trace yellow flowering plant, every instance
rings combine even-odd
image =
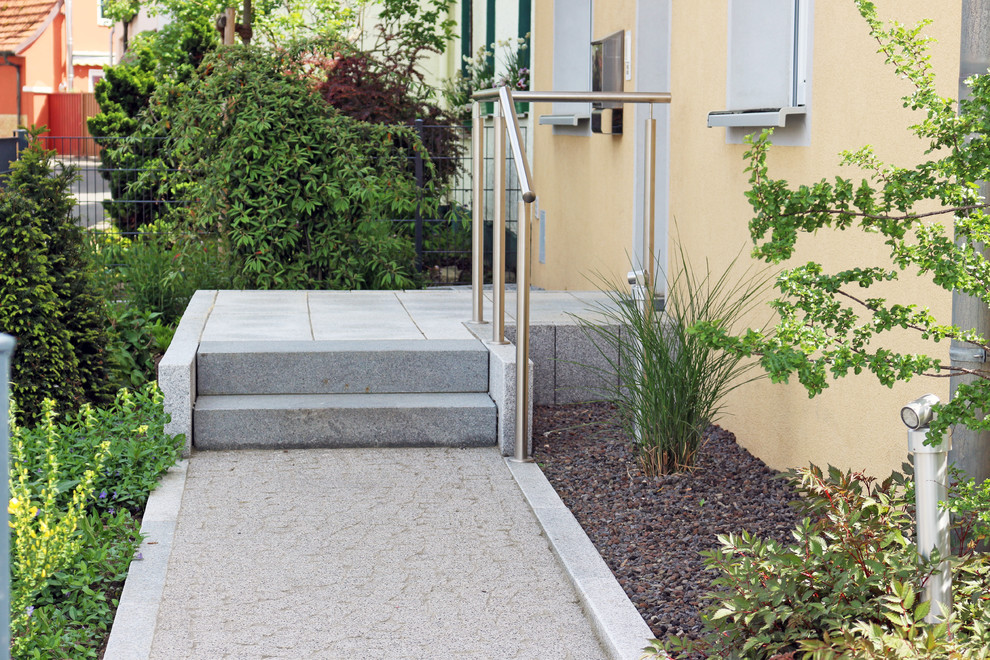
[[[34,597],[45,588],[54,574],[71,564],[80,550],[80,540],[76,532],[89,500],[94,496],[94,478],[101,469],[109,451],[109,442],[100,443],[90,461],[91,466],[75,484],[67,507],[60,504],[59,495],[70,486],[63,479],[56,452],[59,436],[55,422],[54,401],[45,400],[42,407],[42,417],[35,433],[25,434],[22,428],[14,425],[11,430],[11,471],[9,483],[10,497],[8,508],[11,531],[11,625],[13,649],[29,642],[30,636],[29,622]],[[38,463],[28,458],[37,451],[42,457],[41,480],[31,474],[31,466]]]

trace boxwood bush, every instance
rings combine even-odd
[[[180,172],[169,176],[173,186],[184,186],[187,200],[186,221],[194,229],[219,233],[226,241],[234,271],[234,286],[245,288],[387,289],[413,286],[411,240],[383,219],[412,218],[419,196],[400,145],[422,150],[422,145],[412,129],[369,124],[343,114],[318,96],[311,78],[319,63],[331,58],[311,43],[279,49],[237,46],[209,55],[189,83],[160,85],[152,96],[146,118],[153,132],[167,136],[167,143]]]

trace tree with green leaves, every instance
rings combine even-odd
[[[907,167],[884,163],[869,146],[841,154],[841,164],[859,167],[870,175],[858,183],[843,177],[795,186],[772,176],[766,162],[771,146],[771,130],[752,140],[747,156],[751,188],[746,194],[756,214],[749,224],[756,257],[774,265],[793,257],[799,239],[823,230],[857,230],[883,238],[889,262],[830,272],[816,260],[784,271],[775,285],[780,295],[771,303],[780,320],[770,332],[750,330],[738,337],[707,323],[694,328],[719,346],[741,355],[757,357],[774,382],[786,382],[794,375],[813,397],[828,387],[829,380],[869,371],[886,387],[919,376],[942,378],[962,373],[974,379],[959,386],[952,400],[940,406],[930,437],[936,438],[957,423],[975,430],[990,430],[990,418],[982,414],[990,408],[990,369],[952,366],[936,355],[906,352],[898,348],[895,334],[907,330],[937,344],[937,353],[946,353],[950,339],[987,351],[990,341],[970,328],[956,326],[935,317],[929,308],[912,300],[890,300],[882,286],[912,272],[947,291],[965,294],[990,305],[990,262],[983,251],[990,238],[990,216],[978,182],[990,179],[990,74],[968,79],[971,95],[958,103],[937,93],[929,52],[930,39],[923,35],[927,20],[912,28],[893,22],[886,26],[877,16],[873,2],[855,1],[886,61],[912,87],[903,104],[922,118],[911,130],[924,143],[927,160]]]
[[[378,7],[380,25],[387,26],[389,34],[399,34],[404,41],[442,51],[453,37],[456,22],[447,15],[451,0],[314,0],[207,0],[196,2],[185,0],[106,0],[104,14],[116,20],[128,21],[144,6],[151,14],[168,14],[175,23],[211,23],[229,7],[240,8],[238,23],[245,28],[239,32],[243,43],[250,43],[255,33],[267,42],[273,44],[295,37],[343,34],[358,26],[362,8]]]

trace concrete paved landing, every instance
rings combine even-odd
[[[190,459],[150,656],[159,660],[284,658],[288,659],[455,658],[588,659],[606,657],[533,513],[497,449],[429,449],[425,448],[202,452]]]
[[[259,340],[276,341],[455,339],[471,339],[475,336],[462,323],[471,320],[471,289],[467,287],[405,291],[218,291],[198,342]],[[598,303],[608,302],[607,296],[600,292],[580,292],[532,291],[530,297],[531,325],[574,324],[571,312],[594,318],[587,310]],[[515,291],[506,294],[506,316],[508,325],[515,324]],[[492,319],[491,290],[486,290],[484,315],[487,322]]]

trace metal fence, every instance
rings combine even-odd
[[[154,193],[154,177],[168,171],[159,164],[154,168],[142,166],[149,157],[160,152],[164,138],[99,138],[104,148],[113,148],[126,142],[138,167],[110,167],[104,164],[96,138],[87,136],[67,137],[41,137],[43,146],[58,153],[57,160],[61,166],[74,166],[79,176],[71,191],[77,201],[75,214],[79,225],[95,232],[107,231],[114,223],[125,233],[141,233],[141,228],[168,207],[186,205],[186,200],[169,199]],[[440,200],[438,217],[429,217],[421,211],[434,206],[417,204],[417,211],[412,218],[383,218],[379,220],[405,225],[411,233],[416,250],[416,267],[429,286],[470,283],[471,255],[470,232],[472,173],[470,128],[458,128],[455,155],[435,158],[455,162],[435,163],[445,171],[451,171],[444,200]],[[510,176],[507,205],[509,232],[515,233],[515,211],[520,194],[513,167],[509,167]],[[420,154],[409,156],[421,195],[426,195],[425,165]],[[485,252],[486,272],[490,272],[491,240],[491,218],[485,216]],[[416,129],[428,144],[432,132],[451,129],[417,123]],[[492,157],[487,157],[485,187],[487,197],[492,196]],[[486,154],[491,154],[492,128],[486,127]],[[8,143],[0,140],[0,168],[5,164],[3,147]],[[510,256],[509,271],[515,270]],[[10,160],[17,158],[15,147]]]

